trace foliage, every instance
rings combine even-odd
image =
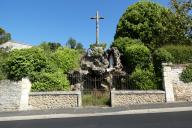
[[[9,32],[8,34],[4,29],[0,28],[0,44],[7,42],[9,40],[11,40],[11,36]]]
[[[60,48],[54,53],[53,54],[53,58],[55,63],[58,67],[58,68],[62,69],[64,73],[66,73],[71,70],[79,67],[80,55],[78,51],[76,50],[71,49],[67,48]]]
[[[135,44],[143,44],[140,40],[134,39],[132,39],[128,37],[121,37],[117,38],[112,44],[112,47],[117,47],[118,49],[121,53],[125,53],[127,47],[132,45]]]
[[[24,77],[27,77],[30,73],[35,71],[36,72],[40,72],[44,69],[46,68],[47,63],[46,58],[42,50],[38,48],[30,48],[32,49],[27,49],[15,50],[10,53],[8,59],[5,63],[3,67],[4,68],[4,72],[7,74],[7,78],[10,79],[15,80],[19,80]]]
[[[180,76],[180,78],[183,82],[187,83],[192,82],[192,64],[188,66],[187,65],[186,69],[184,69]]]
[[[192,22],[191,18],[192,14],[191,16],[192,6],[192,1],[190,0],[171,0],[171,8],[175,15],[175,17],[173,18],[177,19],[173,21],[172,24],[173,25],[175,26],[175,31],[174,29],[175,33],[174,32],[175,36],[175,37],[179,37],[178,39],[184,43],[191,44],[192,42],[191,43],[192,35]],[[180,36],[181,35],[183,36]]]
[[[157,48],[161,47],[163,45],[171,43],[178,44],[181,42],[181,38],[183,41],[185,37],[184,31],[179,27],[178,28],[178,24],[175,24],[177,21],[176,15],[171,10],[164,7],[156,3],[149,1],[140,1],[133,5],[128,7],[128,8],[125,13],[121,17],[117,26],[116,34],[115,35],[115,39],[119,38],[120,37],[128,37],[134,39],[140,39],[149,49],[153,51]]]
[[[104,49],[106,48],[107,44],[105,43],[94,44],[96,43],[92,44],[90,44],[90,48],[101,47]]]
[[[82,43],[78,43],[74,38],[69,38],[66,44],[67,47],[73,49],[80,50],[84,50],[83,45]]]
[[[97,91],[99,92],[95,91],[97,92],[91,92],[94,93],[105,93],[100,96],[99,94],[92,95],[94,94],[84,94],[82,98],[82,102],[83,106],[109,106],[110,104],[110,98],[108,93],[110,92],[101,92]]]
[[[8,54],[8,52],[6,52],[6,49],[0,48],[0,80],[7,78],[6,77],[4,72],[3,71],[3,65],[5,62],[7,58]]]
[[[40,46],[43,50],[44,48],[44,51],[50,52],[48,51],[55,52],[60,46],[61,48],[61,44],[56,42],[44,42],[40,44]]]
[[[144,90],[157,89],[156,78],[154,74],[152,69],[141,69],[140,67],[136,67],[133,73],[131,74],[130,79],[130,84],[131,88],[132,88],[140,90]]]
[[[53,73],[39,72],[35,72],[30,75],[30,78],[33,84],[32,85],[32,91],[60,91],[69,90],[69,81],[67,80],[67,76],[60,71],[58,71]]]
[[[104,55],[104,51],[103,47],[102,47],[96,46],[98,47],[94,47],[89,50],[91,50],[90,55],[90,56],[98,58],[96,57],[102,57]]]
[[[172,62],[175,63],[179,64],[190,63],[192,62],[192,46],[180,45],[169,45],[162,47],[162,48],[168,51],[173,57],[173,58]]]
[[[162,85],[162,80],[163,82],[162,76],[163,72],[162,71],[162,63],[168,63],[173,61],[174,59],[170,52],[169,53],[166,49],[160,48],[156,50],[155,51],[153,54],[153,63],[155,72],[157,79],[159,85]]]
[[[150,51],[146,46],[137,44],[134,44],[128,47],[126,47],[125,55],[126,59],[126,60],[128,67],[130,73],[134,70],[136,66],[140,66],[142,68],[148,68],[151,63],[151,60]]]

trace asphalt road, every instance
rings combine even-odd
[[[192,128],[192,111],[187,111],[189,112],[174,112],[166,113],[146,114],[127,115],[117,116],[118,115],[111,116],[91,117],[72,118],[54,119],[38,120],[18,121],[4,122],[0,122],[0,128]]]

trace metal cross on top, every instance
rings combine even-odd
[[[92,17],[91,19],[95,19],[96,21],[96,45],[100,44],[99,43],[99,21],[100,19],[104,19],[104,18],[99,16],[99,12],[97,11],[96,13],[96,17]]]

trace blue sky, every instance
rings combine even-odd
[[[127,7],[140,0],[0,0],[1,7],[0,10],[0,27],[11,33],[13,40],[21,42],[28,43],[33,45],[37,45],[44,41],[50,41],[59,42],[63,44],[71,37],[75,38],[79,42],[83,43],[83,45],[88,49],[89,44],[95,42],[95,21],[91,20],[90,21],[90,17],[95,16],[97,9],[100,13],[105,19],[100,22],[100,42],[106,42],[109,46],[113,40],[114,35],[116,30],[116,26],[121,16],[125,11]],[[169,6],[169,0],[152,0],[165,6]]]

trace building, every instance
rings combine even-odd
[[[33,46],[28,44],[18,42],[11,40],[9,41],[8,41],[0,45],[0,48],[8,48],[10,50],[17,49],[21,49],[30,48]]]

